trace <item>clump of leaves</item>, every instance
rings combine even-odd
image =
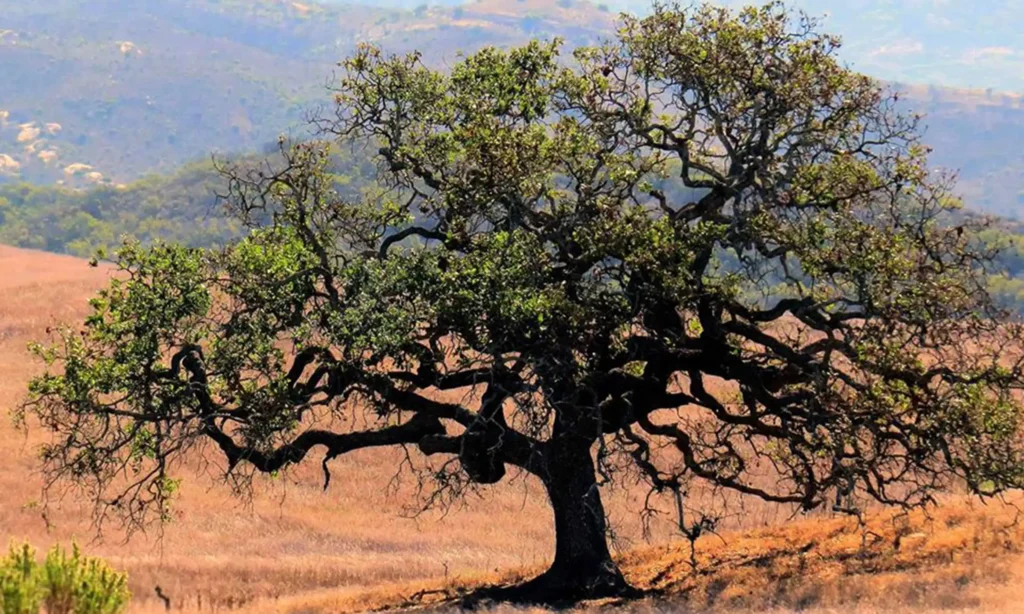
[[[125,610],[130,598],[126,574],[115,571],[100,559],[83,556],[78,546],[74,544],[70,553],[58,545],[49,551],[42,564],[37,562],[35,552],[27,543],[20,546],[11,546],[8,556],[0,560],[0,614],[36,614],[42,612],[49,614],[118,614]]]

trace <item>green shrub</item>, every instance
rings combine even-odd
[[[39,611],[43,596],[38,580],[38,565],[35,559],[35,552],[26,544],[19,549],[12,545],[8,556],[0,561],[0,613],[5,614],[35,614]]]
[[[130,597],[126,584],[126,575],[113,570],[102,560],[83,556],[78,546],[73,544],[71,554],[58,545],[49,551],[42,565],[37,562],[34,550],[28,544],[18,547],[12,546],[7,557],[0,561],[0,614],[38,614],[43,611],[49,614],[119,614],[125,610]]]

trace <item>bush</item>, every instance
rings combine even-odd
[[[0,614],[38,614],[43,611],[49,614],[118,614],[126,609],[130,596],[126,583],[126,575],[113,570],[102,560],[83,556],[77,545],[73,545],[70,554],[58,545],[49,551],[42,565],[37,562],[34,550],[27,544],[18,547],[12,546],[7,557],[0,560]]]
[[[9,555],[0,562],[0,613],[5,614],[34,614],[38,612],[41,604],[43,595],[38,582],[38,567],[32,550],[27,544],[19,549],[12,546]]]

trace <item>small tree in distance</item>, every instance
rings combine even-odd
[[[631,467],[656,491],[683,496],[692,481],[807,510],[868,499],[903,507],[926,505],[939,490],[961,483],[984,497],[1022,486],[1019,327],[994,305],[985,289],[989,255],[974,247],[975,228],[945,224],[956,204],[945,178],[929,172],[913,118],[895,112],[895,96],[837,61],[838,40],[818,32],[815,21],[774,4],[742,10],[661,6],[644,19],[626,17],[616,41],[574,52],[574,62],[560,63],[558,42],[475,52],[445,74],[425,67],[418,54],[392,57],[366,45],[345,63],[333,112],[315,120],[323,139],[283,150],[283,163],[271,169],[230,169],[227,203],[253,230],[248,238],[219,251],[128,244],[119,254],[120,275],[95,300],[83,332],[64,331],[56,344],[38,351],[55,368],[33,381],[26,407],[56,436],[43,452],[48,476],[92,492],[101,518],[113,513],[134,526],[165,513],[173,467],[211,446],[224,457],[228,475],[278,471],[322,452],[325,473],[332,458],[360,448],[405,445],[446,461],[431,466],[435,500],[457,495],[471,484],[496,484],[510,466],[537,476],[553,505],[556,545],[551,569],[519,589],[533,600],[627,594],[630,589],[610,556],[599,486]],[[337,197],[326,160],[333,141],[366,147],[379,163],[378,184],[361,203]],[[457,390],[464,402],[440,401],[440,392]]]

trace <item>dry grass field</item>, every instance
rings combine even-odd
[[[27,379],[38,370],[25,348],[30,340],[43,338],[48,325],[79,320],[87,309],[86,300],[104,281],[109,269],[91,268],[82,260],[0,246],[0,425],[0,542],[27,539],[39,548],[76,539],[88,550],[129,571],[135,612],[162,612],[164,608],[153,592],[158,584],[171,599],[174,612],[351,612],[402,607],[441,612],[457,609],[452,598],[479,585],[522,578],[545,565],[552,545],[551,520],[538,485],[521,478],[487,489],[447,514],[410,514],[411,481],[394,481],[398,452],[378,451],[349,455],[334,462],[332,487],[324,493],[316,460],[288,475],[259,483],[252,503],[238,502],[214,477],[187,474],[174,519],[161,534],[135,535],[129,542],[111,526],[99,538],[89,521],[88,506],[69,498],[44,506],[33,453],[43,434],[15,429],[5,414],[21,399]],[[650,539],[642,539],[636,503],[642,491],[625,487],[608,494],[608,505],[618,534],[615,544],[628,577],[652,596],[629,604],[592,604],[586,607],[641,612],[713,611],[916,612],[1024,612],[1024,518],[1017,524],[1015,508],[1001,505],[982,506],[955,500],[929,517],[895,518],[890,512],[875,514],[865,530],[850,519],[824,515],[793,520],[787,510],[750,504],[731,519],[725,533],[698,541],[696,571],[690,567],[689,544],[672,539],[669,518],[654,524]]]

